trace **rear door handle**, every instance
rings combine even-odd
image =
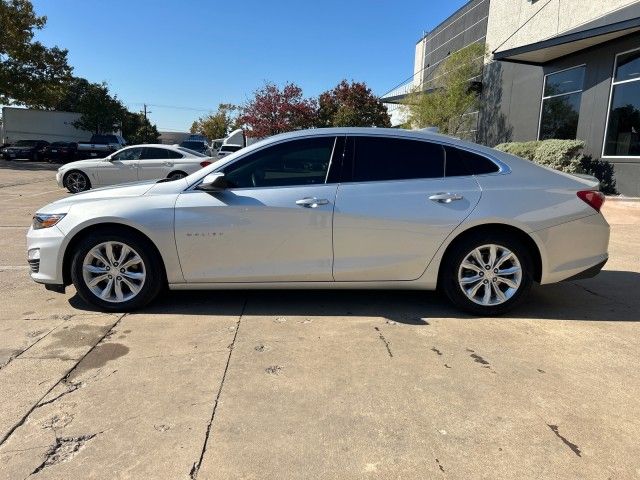
[[[429,196],[429,200],[434,201],[440,203],[450,203],[454,201],[462,200],[464,197],[460,194],[445,192],[447,193],[439,193]]]
[[[295,201],[296,205],[301,206],[307,208],[315,208],[320,205],[324,205],[329,204],[329,199],[319,199],[315,197],[308,197]]]

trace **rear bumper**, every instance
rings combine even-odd
[[[542,266],[541,284],[553,283],[575,278],[581,275],[592,276],[600,271],[608,259],[608,247],[610,231],[610,227],[602,215],[598,213],[593,215],[542,230],[533,233],[541,250]]]
[[[595,277],[603,268],[606,263],[607,263],[608,259],[606,259],[601,262],[575,275],[564,280],[565,281],[571,281],[576,280],[587,279]]]

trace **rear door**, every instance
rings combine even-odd
[[[173,162],[168,157],[167,150],[162,148],[150,147],[144,147],[140,158],[138,176],[140,180],[149,180],[165,178],[170,173]]]
[[[333,274],[336,281],[367,281],[414,280],[420,277],[444,240],[471,212],[480,199],[480,189],[473,176],[445,177],[445,146],[421,140],[375,136],[353,136],[348,139],[342,171],[342,180],[338,188],[334,217],[334,261]]]

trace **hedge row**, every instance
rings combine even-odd
[[[504,143],[494,147],[498,150],[530,160],[536,163],[569,173],[581,173],[595,176],[600,182],[600,190],[606,194],[617,194],[616,184],[612,165],[606,161],[594,159],[590,156],[583,154],[584,142],[577,140],[562,140],[550,139],[552,140]]]

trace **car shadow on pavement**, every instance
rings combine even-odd
[[[255,316],[272,316],[381,317],[400,323],[414,325],[428,325],[430,319],[445,318],[470,319],[477,318],[461,312],[449,304],[444,297],[435,292],[395,290],[247,290],[169,291],[153,304],[138,312],[153,315],[236,315],[247,301],[243,314]],[[640,273],[625,271],[603,271],[594,279],[540,286],[534,286],[530,295],[523,303],[502,318],[517,319],[612,321],[640,321],[640,299],[636,293],[640,280]],[[73,307],[82,310],[96,310],[75,295],[69,301]]]

